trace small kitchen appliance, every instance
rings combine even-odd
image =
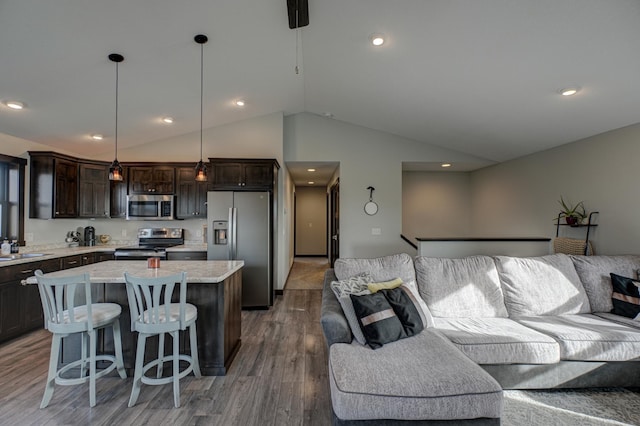
[[[96,239],[95,228],[91,226],[88,226],[84,228],[84,237],[83,241],[85,246],[95,246],[96,242]]]

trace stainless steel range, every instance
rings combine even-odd
[[[114,255],[116,260],[145,260],[151,257],[156,257],[162,259],[166,259],[166,248],[178,245],[184,244],[184,234],[182,228],[140,228],[138,231],[138,245],[126,247],[116,248]]]

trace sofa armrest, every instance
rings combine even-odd
[[[337,280],[333,269],[328,269],[325,274],[322,294],[321,317],[320,321],[328,347],[335,343],[351,343],[353,337],[349,325],[338,300],[330,287],[331,282]]]

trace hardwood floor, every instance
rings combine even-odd
[[[42,330],[0,345],[0,425],[48,425],[91,424],[97,425],[132,424],[216,425],[331,425],[330,395],[327,374],[327,349],[319,323],[321,298],[321,290],[286,290],[283,296],[278,296],[273,307],[263,311],[242,311],[242,346],[227,375],[223,377],[204,377],[197,380],[192,375],[181,380],[181,408],[173,409],[172,386],[143,386],[137,405],[131,409],[127,407],[132,381],[131,377],[123,380],[116,376],[102,378],[97,381],[97,406],[90,409],[88,398],[88,385],[68,386],[56,386],[50,406],[42,410],[38,408],[43,394],[48,364],[51,338],[49,332]]]

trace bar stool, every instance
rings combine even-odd
[[[173,383],[174,403],[175,408],[180,407],[180,398],[179,379],[184,377],[193,371],[194,375],[199,378],[201,374],[198,359],[196,329],[197,309],[194,305],[186,303],[186,293],[187,289],[186,272],[168,276],[149,278],[136,277],[124,272],[126,282],[128,299],[131,312],[131,329],[138,332],[135,370],[132,391],[128,406],[133,408],[138,398],[142,383],[152,385],[159,385]],[[159,335],[158,357],[144,365],[145,346],[147,337]],[[189,329],[190,349],[191,355],[179,354],[179,331]],[[168,334],[172,337],[173,351],[172,356],[164,356],[164,334]],[[164,362],[172,362],[173,367],[172,376],[162,378]],[[171,303],[175,283],[179,283],[179,303]],[[147,371],[156,366],[156,378],[145,375]],[[188,366],[180,373],[179,361],[188,361]]]
[[[122,306],[112,303],[92,303],[89,274],[53,278],[43,276],[42,270],[36,270],[35,274],[43,307],[46,329],[53,333],[48,376],[44,394],[40,408],[46,408],[53,396],[54,384],[65,385],[74,385],[89,382],[90,407],[96,406],[96,379],[105,375],[116,369],[122,379],[126,378],[123,361],[119,320]],[[82,337],[81,358],[59,369],[58,364],[62,339],[76,333],[80,333]],[[116,356],[106,354],[96,355],[97,347],[97,330],[112,326]],[[63,378],[63,374],[76,367],[80,367],[80,376],[76,378]],[[111,364],[100,372],[96,372],[96,361],[109,361]],[[85,305],[76,305],[76,299],[84,299]],[[85,376],[87,363],[89,364],[89,375]],[[89,357],[87,357],[87,336],[88,338]],[[75,290],[81,290],[78,295]]]

